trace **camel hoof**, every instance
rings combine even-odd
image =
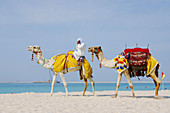
[[[116,98],[117,96],[117,95],[116,93],[113,97],[112,95],[112,98]]]
[[[160,97],[156,96],[154,97],[152,98],[154,99],[162,99]]]
[[[70,94],[66,94],[66,97],[70,96],[68,95]]]
[[[116,93],[113,97],[112,95],[112,98],[116,98],[117,96],[117,95]]]
[[[110,98],[116,98],[118,96],[113,96]]]
[[[95,93],[92,95],[97,96],[97,94]]]

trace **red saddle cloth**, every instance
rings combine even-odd
[[[131,49],[126,49],[124,50],[124,54],[126,54],[132,52],[145,52],[150,54],[149,51],[149,49],[147,48],[133,48]]]
[[[125,49],[123,54],[128,61],[129,65],[129,73],[130,77],[140,76],[144,76],[147,69],[147,60],[150,56],[151,55],[148,48],[134,48],[130,49]]]
[[[125,49],[123,54],[124,54],[126,58],[127,58],[130,65],[131,66],[146,66],[147,64],[146,60],[150,57],[150,53],[148,48],[135,48],[131,49]]]

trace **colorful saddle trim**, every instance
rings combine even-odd
[[[119,74],[120,74],[126,69],[129,67],[129,64],[127,60],[124,56],[120,55],[118,55],[118,56],[113,59],[113,60],[115,63],[115,67]]]

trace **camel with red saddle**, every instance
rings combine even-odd
[[[135,95],[133,89],[133,85],[131,81],[130,77],[139,76],[144,76],[145,73],[147,76],[152,78],[155,84],[156,88],[155,95],[155,99],[158,95],[158,92],[161,82],[158,77],[158,71],[159,65],[155,58],[151,55],[150,55],[148,50],[146,49],[137,48],[135,49],[125,49],[124,54],[124,55],[118,55],[116,58],[109,60],[106,58],[105,57],[101,48],[101,46],[98,47],[89,47],[88,52],[92,52],[92,54],[95,53],[97,58],[104,67],[118,69],[116,70],[120,70],[118,73],[118,77],[117,81],[116,90],[114,97],[117,97],[118,91],[120,84],[122,75],[123,73],[128,82],[132,92],[133,97],[135,97]],[[140,60],[138,59],[138,60],[134,58],[138,58],[136,56],[137,56],[142,59]],[[148,58],[143,58],[143,57],[147,57]],[[152,69],[148,69],[151,68],[152,66]],[[125,54],[126,57],[124,57]],[[142,55],[145,54],[147,55]],[[141,54],[138,54],[139,53]]]
[[[82,76],[82,79],[84,79],[85,85],[85,87],[82,95],[84,96],[88,85],[87,79],[91,82],[93,90],[93,94],[95,95],[94,82],[92,78],[92,69],[90,65],[86,59],[85,58],[83,62],[79,62],[74,58],[73,53],[73,51],[69,51],[68,53],[64,54],[60,54],[56,55],[50,59],[45,59],[40,48],[40,46],[28,46],[27,50],[30,51],[32,51],[36,56],[38,60],[38,63],[41,64],[42,67],[49,69],[53,72],[53,78],[51,86],[51,95],[53,94],[54,84],[55,86],[57,74],[59,74],[63,82],[65,88],[66,94],[67,97],[68,95],[67,85],[64,74],[68,73],[69,72],[79,71],[81,76]]]

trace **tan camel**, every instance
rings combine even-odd
[[[89,47],[88,52],[90,52],[95,53],[97,58],[104,67],[111,68],[115,68],[115,62],[113,60],[109,60],[105,58],[103,52],[101,48],[101,46],[97,47]],[[112,97],[117,97],[118,91],[120,85],[122,74],[124,74],[128,82],[132,92],[133,97],[135,97],[135,95],[133,89],[133,85],[130,78],[128,69],[126,69],[126,70],[119,74],[118,73],[118,78],[116,88],[116,92],[114,96]],[[155,84],[156,88],[155,94],[155,98],[157,98],[158,94],[158,92],[161,82],[158,78],[158,71],[155,67],[155,70],[154,68],[150,74],[150,76],[153,80]]]
[[[30,51],[32,51],[36,56],[38,60],[38,61],[41,65],[42,66],[45,68],[50,69],[53,73],[53,78],[51,86],[51,95],[50,93],[51,97],[53,93],[54,84],[55,86],[57,74],[59,74],[63,82],[65,88],[66,94],[67,97],[68,95],[67,85],[64,75],[65,74],[69,72],[79,71],[81,70],[81,66],[78,66],[74,68],[64,69],[60,72],[58,73],[56,73],[53,68],[53,63],[55,62],[53,58],[49,59],[50,60],[45,59],[41,51],[40,46],[28,46],[27,50]],[[87,88],[88,86],[87,78],[90,82],[91,82],[93,90],[93,94],[95,95],[94,82],[92,78],[91,77],[90,75],[88,78],[84,77],[86,76],[82,74],[84,74],[82,70],[81,73],[85,83],[85,86],[84,91],[82,95],[84,96]]]

